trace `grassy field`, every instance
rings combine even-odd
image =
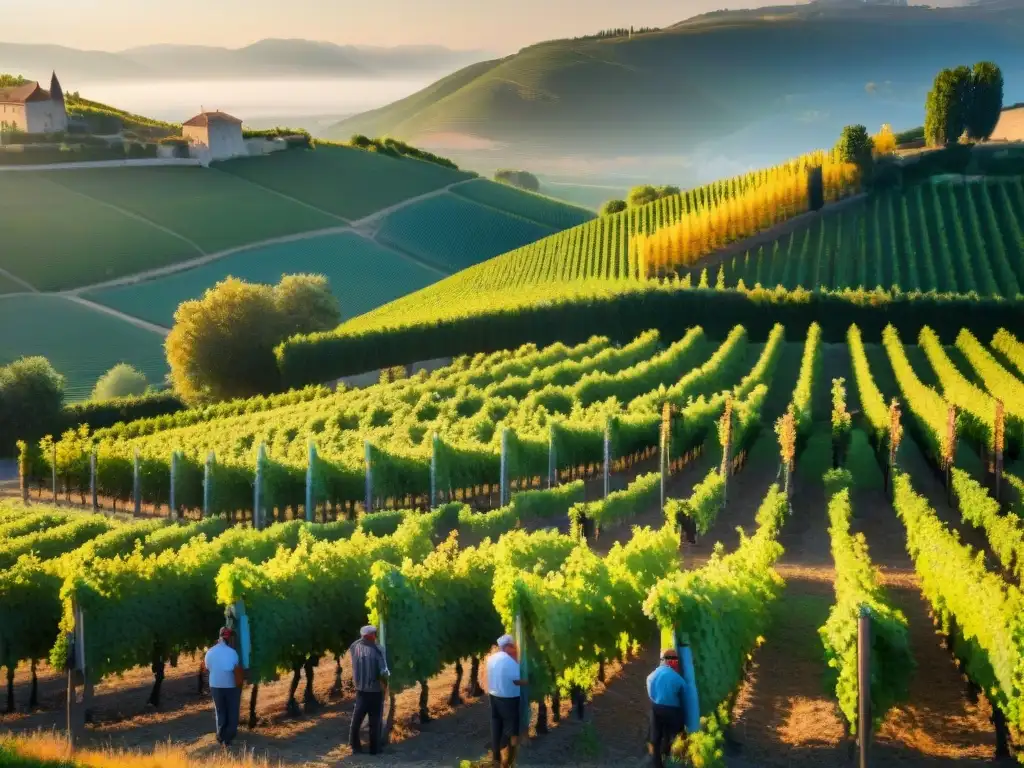
[[[238,159],[216,164],[216,168],[349,220],[366,217],[381,209],[469,178],[469,174],[444,168],[424,161],[392,158],[353,148],[320,144],[315,150],[293,150],[261,157]]]
[[[183,301],[198,298],[218,281],[230,275],[253,282],[276,283],[284,273],[313,273],[326,275],[341,305],[343,318],[349,319],[432,283],[440,277],[438,273],[353,233],[341,233],[245,250],[195,268],[138,284],[117,286],[86,293],[87,298],[158,325],[170,327],[176,307]]]
[[[47,357],[56,370],[66,377],[66,400],[73,401],[87,398],[99,376],[119,362],[127,362],[145,373],[151,382],[161,382],[167,372],[161,336],[62,297],[42,295],[27,295],[0,298],[0,366],[22,356],[39,355]]]
[[[723,266],[725,286],[734,287],[741,278],[749,288],[758,282],[765,286],[783,285],[787,288],[899,286],[904,291],[916,290],[1016,297],[1024,284],[1024,184],[1019,177],[962,183],[934,182],[876,196],[841,211],[818,218],[805,228],[728,260]],[[709,282],[716,282],[717,266],[709,270]],[[700,268],[693,271],[693,278],[699,278]]]
[[[3,246],[0,250],[0,267],[27,281],[40,290],[61,290],[123,276],[149,268],[163,266],[200,255],[195,249],[184,241],[94,200],[74,193],[38,173],[0,173],[0,230],[3,234]],[[25,289],[14,284],[0,284],[0,290],[19,292]]]
[[[380,240],[432,263],[445,270],[452,271],[460,270],[507,251],[552,235],[552,229],[532,221],[476,204],[456,195],[447,194],[418,202],[388,214],[377,235]]]
[[[518,189],[508,185],[481,179],[460,185],[451,191],[456,194],[472,201],[515,214],[543,225],[559,230],[568,229],[596,218],[592,212],[551,198]]]
[[[85,169],[49,172],[46,177],[66,188],[133,213],[189,239],[206,252],[210,253],[276,237],[339,225],[338,220],[233,176],[214,170],[192,167],[154,167],[150,168]],[[147,268],[140,264],[133,272]]]

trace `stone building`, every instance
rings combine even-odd
[[[0,127],[33,134],[41,134],[67,131],[68,120],[63,91],[55,73],[53,73],[49,91],[41,88],[38,82],[32,81],[19,86],[0,89]]]
[[[221,160],[249,154],[242,136],[242,121],[221,111],[203,111],[198,115],[183,123],[182,133],[192,146],[194,154],[209,160]]]

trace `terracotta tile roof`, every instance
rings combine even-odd
[[[243,121],[219,110],[217,111],[211,111],[203,112],[187,121],[182,124],[183,126],[206,127],[212,122],[226,122],[241,125]]]
[[[23,85],[9,88],[0,88],[0,103],[5,103],[22,104],[30,102],[47,101],[51,99],[50,93],[39,86],[38,82],[30,82]]]

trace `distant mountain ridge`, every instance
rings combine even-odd
[[[460,51],[434,45],[412,45],[392,47],[354,46],[298,39],[265,39],[240,48],[193,45],[163,44],[136,47],[117,52],[87,51],[62,46],[0,42],[0,72],[22,73],[37,80],[55,69],[68,82],[144,79],[250,78],[304,76],[311,77],[391,77],[415,74],[439,74],[460,68],[493,55],[483,51]]]
[[[434,137],[473,136],[501,146],[583,155],[597,151],[620,154],[672,153],[705,141],[713,141],[776,118],[819,120],[831,142],[849,115],[861,115],[857,122],[921,123],[925,92],[940,68],[990,59],[1003,66],[1010,100],[1024,94],[1024,0],[992,0],[965,7],[900,6],[849,0],[708,13],[655,32],[602,39],[558,40],[532,45],[509,57],[475,63],[398,102],[343,120],[327,136],[389,135],[429,146]]]

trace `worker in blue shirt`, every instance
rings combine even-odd
[[[650,738],[652,747],[654,768],[663,768],[663,757],[669,754],[674,740],[685,729],[685,706],[686,682],[681,673],[679,658],[676,649],[672,648],[662,652],[660,666],[647,677],[647,690],[652,705]]]

